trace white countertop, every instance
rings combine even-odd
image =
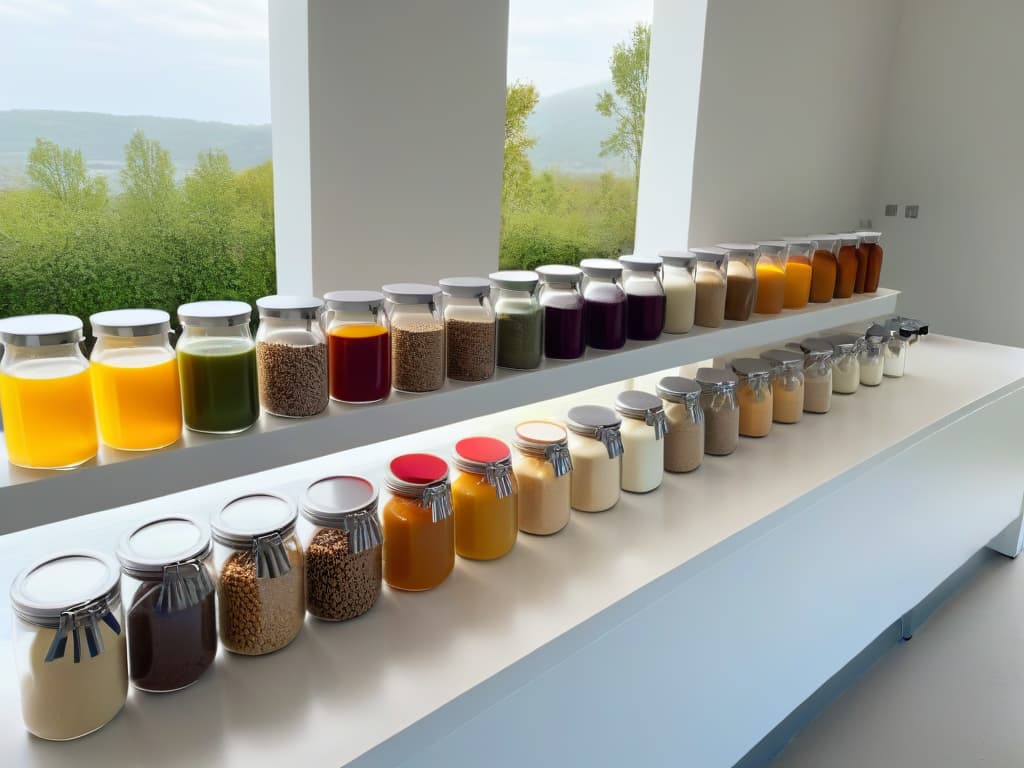
[[[593,618],[632,595],[655,595],[648,587],[661,577],[683,581],[787,518],[786,505],[807,493],[827,493],[829,482],[867,462],[882,461],[905,440],[953,421],[960,411],[1024,386],[1024,351],[932,335],[911,347],[906,377],[835,398],[830,415],[806,417],[800,425],[776,426],[766,439],[744,439],[731,457],[708,457],[700,470],[690,475],[667,476],[662,489],[643,496],[625,494],[617,508],[602,514],[576,513],[564,532],[549,538],[522,535],[511,555],[492,563],[459,560],[451,579],[433,592],[410,594],[387,590],[371,613],[350,623],[328,624],[311,620],[291,647],[268,657],[246,659],[221,652],[213,669],[193,688],[167,696],[131,692],[126,710],[101,732],[69,744],[46,743],[28,736],[21,725],[16,682],[6,641],[0,647],[0,751],[11,766],[68,766],[99,765],[336,766],[351,761],[468,692],[476,709],[513,690],[515,669],[542,670],[545,658],[570,652],[603,628]],[[414,448],[448,453],[455,437],[484,432],[507,437],[510,425],[524,416],[561,415],[570,402],[611,400],[618,386],[519,409],[159,499],[0,537],[0,578],[7,584],[16,570],[41,552],[74,544],[110,547],[130,521],[171,509],[205,516],[231,493],[286,484],[295,489],[321,473],[364,472],[376,479],[385,457]],[[417,745],[408,733],[388,747],[391,757]],[[10,623],[6,605],[0,607],[0,626]],[[649,389],[652,376],[635,383]]]

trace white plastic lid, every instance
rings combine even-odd
[[[170,333],[170,317],[168,313],[158,309],[123,309],[96,313],[90,316],[90,322],[93,336],[136,337],[142,337]]]
[[[692,247],[689,252],[693,253],[698,261],[720,263],[727,257],[727,251],[719,247],[713,246]]]
[[[248,546],[254,538],[277,532],[284,536],[291,532],[297,519],[297,510],[294,504],[282,496],[266,492],[251,494],[239,497],[229,502],[212,516],[210,525],[214,541],[225,545],[239,547]]]
[[[787,242],[783,240],[769,240],[765,241],[758,241],[757,246],[760,251],[767,251],[775,253],[780,252],[785,249]]]
[[[808,235],[808,239],[819,248],[827,250],[829,249],[833,249],[839,241],[839,237],[837,235],[829,234]]]
[[[842,245],[857,245],[861,239],[860,235],[853,233],[839,233],[834,236],[840,241]]]
[[[585,275],[589,277],[617,278],[621,276],[623,267],[618,261],[610,259],[590,258],[581,261],[580,266]]]
[[[662,265],[662,258],[658,256],[628,255],[621,255],[618,260],[623,267],[632,271],[647,272],[656,272]]]
[[[535,270],[541,281],[547,284],[565,284],[574,285],[579,283],[582,278],[583,272],[579,267],[567,265],[546,265],[539,267]]]
[[[340,475],[322,478],[310,484],[302,496],[301,507],[303,516],[313,522],[324,525],[336,525],[340,518],[361,513],[372,512],[377,509],[379,493],[377,488],[371,481],[359,476]]]
[[[510,290],[525,291],[531,291],[536,288],[539,280],[539,276],[536,272],[529,270],[502,270],[490,274],[489,278],[492,284],[499,288]]]
[[[117,555],[123,570],[130,575],[141,577],[161,575],[165,566],[205,558],[211,550],[210,537],[193,518],[183,516],[172,516],[150,520],[125,533],[118,544]]]
[[[861,238],[862,242],[871,243],[878,243],[882,236],[882,232],[872,231],[860,231],[853,233]]]
[[[323,301],[315,297],[287,295],[273,295],[258,299],[256,303],[261,318],[273,318],[315,320],[319,318],[319,313],[323,306]]]
[[[664,264],[675,267],[690,267],[696,259],[696,255],[688,251],[680,250],[661,250],[658,255]]]
[[[26,347],[49,346],[76,342],[82,339],[83,322],[76,316],[61,314],[37,314],[12,317],[0,320],[0,343]]]
[[[490,280],[474,277],[450,277],[439,280],[439,284],[443,292],[449,296],[465,298],[478,298],[489,295],[490,289]]]
[[[731,255],[732,253],[743,254],[755,254],[758,248],[757,244],[751,243],[721,243],[717,246]]]
[[[384,301],[384,294],[378,291],[366,290],[341,290],[325,293],[324,298],[327,308],[334,310],[347,310],[354,311],[365,310],[371,312],[376,312]]]
[[[202,327],[230,327],[243,325],[249,322],[251,315],[251,306],[245,302],[235,301],[200,301],[182,305],[178,307],[177,313],[179,321],[184,324]]]
[[[436,301],[441,293],[441,288],[435,285],[414,283],[395,283],[382,286],[383,295],[391,302],[401,304],[428,304]]]
[[[113,558],[98,552],[82,550],[53,554],[31,565],[20,573],[12,584],[10,596],[14,612],[27,621],[45,626],[55,626],[63,612],[72,608],[103,600],[109,605],[114,603],[120,596],[120,570]]]

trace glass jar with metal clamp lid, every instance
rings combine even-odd
[[[517,510],[517,484],[512,469],[510,448],[503,442],[492,437],[469,437],[456,442],[452,461],[460,472],[452,483],[456,553],[461,557],[480,560],[496,559],[508,553],[515,543],[518,531]]]
[[[830,411],[832,392],[832,361],[834,350],[832,344],[822,339],[810,338],[797,344],[787,345],[804,353],[804,372],[805,380],[804,403],[804,412],[822,414]]]
[[[891,378],[899,378],[904,376],[910,344],[915,335],[914,329],[902,324],[896,327],[890,326],[887,330],[887,337],[883,354],[883,375]]]
[[[705,419],[705,454],[722,456],[732,454],[738,445],[740,412],[736,395],[737,377],[730,371],[714,368],[700,368],[697,373],[695,380],[701,388],[700,403]]]
[[[571,475],[573,468],[566,431],[561,425],[548,421],[533,420],[520,423],[515,429],[513,469],[518,487],[518,530],[533,534],[548,535],[561,531],[569,521],[571,506]]]
[[[675,376],[662,378],[657,385],[657,393],[665,403],[664,410],[669,429],[664,439],[664,469],[671,472],[689,472],[698,468],[702,462],[704,451],[705,426],[703,411],[699,403],[701,387],[693,380]]]
[[[853,334],[845,333],[831,336],[825,340],[833,345],[834,350],[832,368],[833,393],[842,394],[852,394],[856,392],[860,383],[860,366],[859,357],[863,344],[863,337]]]
[[[75,551],[52,555],[24,569],[14,581],[10,593],[14,618],[13,648],[20,681],[22,715],[26,730],[42,739],[62,741],[78,738],[101,728],[118,714],[126,702],[128,683],[127,654],[121,602],[120,572],[113,558],[91,551]]]
[[[746,437],[764,437],[769,434],[773,421],[773,401],[772,382],[774,366],[770,361],[758,358],[739,358],[732,361],[731,368],[738,378],[738,384],[736,389],[740,412],[739,419],[739,434]]]
[[[611,508],[619,501],[621,487],[621,467],[623,448],[620,430],[621,418],[609,408],[592,404],[572,407],[568,412],[567,425],[569,431],[568,442],[573,468],[571,483],[571,504],[574,509],[586,512],[600,512]]]
[[[130,680],[137,689],[153,692],[175,691],[195,683],[212,664],[217,652],[215,589],[211,563],[212,545],[209,536],[192,518],[173,516],[148,521],[125,532],[116,551],[122,570],[122,587],[127,609],[127,634]]]
[[[776,349],[761,353],[760,357],[770,363],[773,367],[772,390],[772,417],[774,422],[788,424],[800,422],[804,406],[805,384],[804,363],[804,353],[792,350]]]
[[[866,386],[879,386],[883,379],[885,343],[887,335],[885,328],[877,324],[874,324],[867,329],[859,355],[860,384]]]
[[[620,429],[623,448],[621,480],[621,489],[634,493],[647,493],[659,487],[663,479],[664,461],[664,437],[670,431],[662,400],[653,394],[636,390],[627,390],[618,395],[615,402],[615,410],[623,419]]]
[[[283,496],[270,493],[255,493],[235,498],[212,516],[211,529],[215,546],[220,640],[226,650],[245,655],[259,655],[273,652],[287,646],[299,633],[305,617],[305,582],[303,550],[295,533],[297,514],[296,506]]]

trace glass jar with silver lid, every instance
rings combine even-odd
[[[797,344],[787,345],[800,351],[804,356],[805,391],[804,396],[804,412],[822,414],[830,411],[833,385],[832,380],[832,361],[834,350],[832,344],[822,339],[809,338]]]
[[[863,337],[853,334],[846,333],[830,336],[826,340],[833,345],[834,352],[832,368],[833,393],[852,394],[856,392],[859,386],[861,377],[860,372],[859,356],[863,343]]]
[[[732,360],[730,367],[737,376],[738,380],[736,391],[740,412],[739,434],[746,437],[765,438],[770,432],[773,421],[773,401],[772,382],[774,365],[769,361],[759,358],[740,358]]]
[[[804,364],[804,353],[793,350],[775,349],[760,353],[760,357],[770,362],[773,367],[772,389],[773,409],[773,422],[787,424],[800,422],[804,408],[805,383]]]
[[[704,414],[700,404],[701,387],[693,380],[676,376],[662,378],[657,385],[657,393],[665,403],[664,408],[665,416],[668,423],[668,431],[664,439],[664,470],[671,472],[690,472],[700,467],[704,452],[705,426]]]
[[[439,284],[443,293],[443,313],[446,337],[447,363],[447,377],[454,380],[472,382],[485,380],[494,375],[496,354],[496,316],[490,300],[490,280],[465,276],[440,279]]]
[[[739,437],[739,406],[736,393],[737,377],[730,371],[714,368],[700,368],[694,381],[701,387],[700,404],[705,418],[705,454],[722,456],[732,454],[738,445]]]
[[[557,423],[543,420],[530,420],[518,424],[515,429],[513,468],[518,485],[519,498],[518,523],[520,531],[533,534],[550,535],[563,529],[570,519],[571,501],[571,476],[573,468],[566,429]]]
[[[320,323],[323,301],[315,297],[274,295],[260,298],[257,302],[260,320],[256,338],[256,348],[260,403],[266,411],[274,415],[295,418],[307,417],[322,412],[329,402],[328,381],[328,355],[326,339]]]
[[[623,447],[621,482],[622,489],[634,493],[647,493],[659,487],[663,479],[664,459],[664,437],[670,431],[662,400],[653,394],[636,390],[627,390],[618,395],[615,402],[615,410],[623,419],[620,430]]]
[[[873,387],[880,385],[883,379],[885,342],[887,335],[885,328],[874,323],[866,332],[863,341],[859,355],[860,385]]]
[[[413,393],[430,392],[441,388],[444,384],[446,359],[444,323],[440,313],[441,290],[438,286],[422,284],[399,283],[382,286],[388,321],[390,325],[392,363],[391,368],[392,384],[396,390]]]
[[[586,512],[600,512],[611,508],[619,501],[621,487],[621,467],[624,448],[620,431],[621,419],[615,412],[606,407],[594,405],[581,405],[569,409],[566,425],[569,431],[568,443],[573,465],[571,489],[571,502],[574,509]]]

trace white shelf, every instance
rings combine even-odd
[[[737,350],[799,338],[850,323],[863,322],[894,312],[899,291],[881,289],[876,293],[770,316],[756,315],[746,323],[728,322],[719,329],[696,328],[682,336],[665,335],[653,342],[628,342],[624,350],[604,353],[590,349],[581,361],[545,361],[539,370],[521,372],[500,370],[492,380],[476,384],[449,383],[439,392],[422,395],[393,394],[386,402],[357,408],[333,403],[323,415],[299,421],[264,415],[253,429],[236,436],[215,437],[189,433],[177,444],[159,452],[138,454],[104,450],[96,461],[66,473],[25,470],[9,465],[0,445],[0,535],[220,481],[361,446],[668,368],[727,354]]]

